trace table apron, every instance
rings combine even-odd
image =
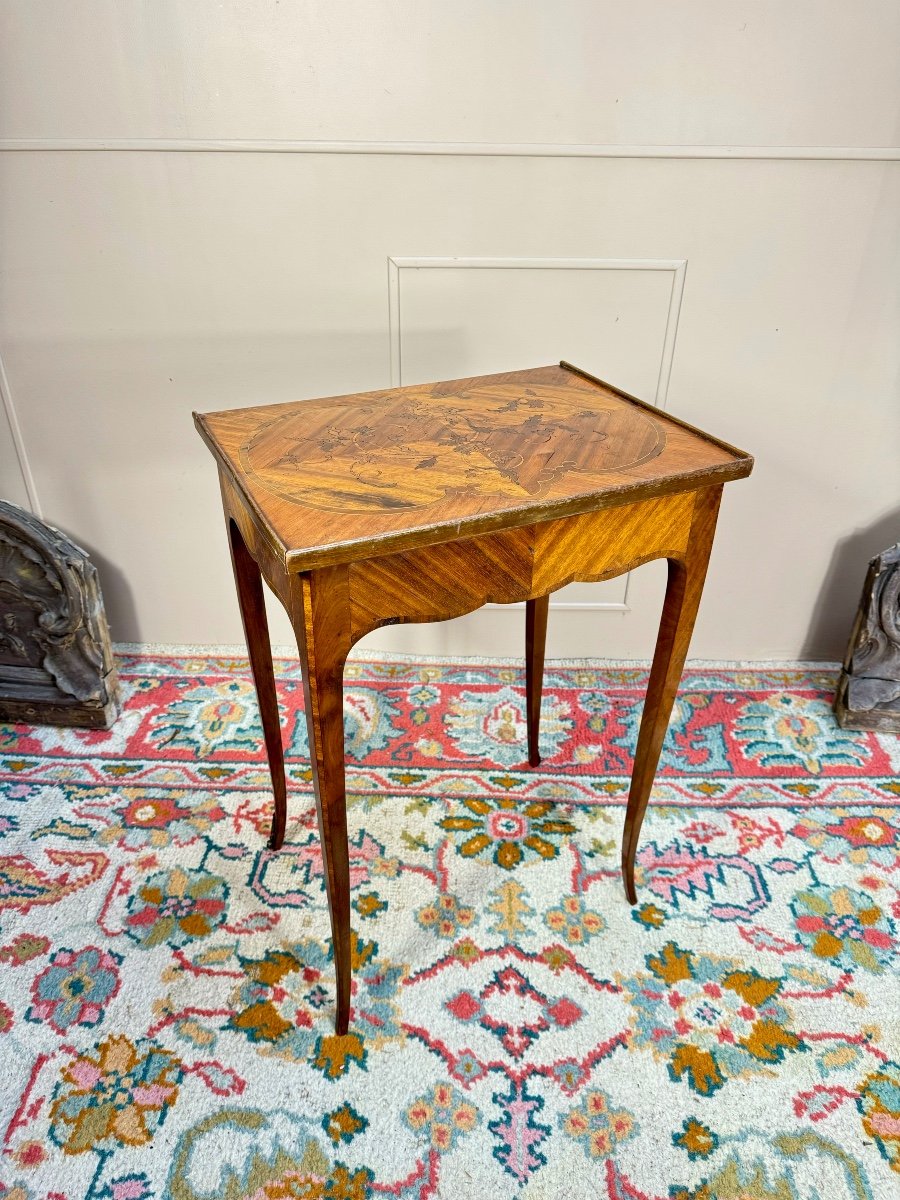
[[[680,559],[686,550],[698,492],[692,491],[666,495],[634,503],[360,561],[345,567],[350,611],[350,638],[353,643],[374,629],[387,624],[446,620],[466,614],[488,603],[514,603],[547,595],[572,582],[594,582],[617,576],[645,562],[660,558]]]

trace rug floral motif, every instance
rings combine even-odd
[[[541,768],[527,768],[522,670],[506,664],[354,661],[346,670],[346,716],[354,974],[350,1033],[334,1036],[334,981],[298,666],[286,660],[276,668],[291,786],[288,840],[278,854],[265,848],[272,803],[255,701],[244,660],[126,654],[121,660],[126,709],[108,733],[0,726],[0,1196],[5,1200],[325,1200],[605,1197],[609,1200],[869,1200],[900,1196],[900,744],[896,738],[838,730],[828,708],[835,679],[828,670],[689,670],[679,695],[638,853],[638,905],[626,904],[617,864],[623,817],[646,670],[557,663],[546,671]]]

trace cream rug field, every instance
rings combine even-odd
[[[617,869],[623,810],[646,675],[644,669],[551,663],[545,680],[541,768],[526,767],[523,674],[514,664],[364,661],[348,667],[345,702],[355,947],[353,1013],[348,1037],[333,1037],[333,981],[298,668],[287,660],[277,665],[292,788],[287,843],[277,855],[265,849],[271,802],[252,685],[242,659],[126,654],[120,662],[127,703],[119,723],[105,734],[0,726],[0,1196],[5,1200],[312,1200],[537,1198],[837,1200],[900,1196],[900,796],[898,739],[839,731],[828,708],[834,680],[830,671],[694,669],[685,675],[639,850],[638,906],[627,905]]]

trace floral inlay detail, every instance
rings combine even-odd
[[[522,802],[512,797],[466,797],[456,802],[456,809],[439,822],[441,828],[458,835],[465,835],[457,839],[457,851],[464,857],[474,857],[486,854],[499,866],[508,870],[514,869],[528,858],[553,859],[559,854],[560,840],[576,833],[574,823],[558,815],[553,801],[535,800]]]
[[[635,1022],[631,1046],[647,1049],[667,1063],[669,1074],[675,1080],[684,1079],[698,1094],[712,1095],[728,1080],[763,1071],[784,1059],[785,1054],[805,1048],[799,1036],[792,1031],[790,1012],[777,999],[783,980],[767,978],[728,959],[681,949],[671,941],[656,955],[647,955],[646,963],[650,973],[623,980],[623,989],[634,1010]]]
[[[63,1068],[51,1108],[51,1137],[66,1153],[74,1155],[93,1150],[106,1151],[122,1145],[137,1146],[149,1143],[177,1098],[182,1071],[180,1060],[151,1040],[131,1041],[123,1035],[112,1035],[99,1044],[94,1053],[81,1054]]]
[[[587,1155],[592,1158],[607,1158],[617,1144],[631,1137],[639,1131],[639,1127],[632,1114],[625,1110],[611,1108],[608,1094],[598,1090],[591,1090],[584,1097],[581,1104],[559,1119],[564,1132],[578,1141]]]
[[[59,1033],[65,1033],[72,1025],[95,1026],[102,1020],[106,1004],[118,993],[120,987],[119,966],[123,957],[94,946],[89,946],[77,951],[62,949],[53,955],[48,966],[34,979],[31,990],[33,1003],[26,1014],[26,1019],[33,1021],[46,1021]]]
[[[894,926],[892,920],[869,895],[846,886],[830,887],[820,884],[813,884],[794,897],[791,906],[800,940],[818,957],[852,971],[858,967],[880,975],[890,963],[895,951]]]
[[[129,901],[126,931],[145,950],[167,943],[176,948],[207,936],[223,923],[227,915],[228,887],[223,879],[205,871],[176,867],[169,871],[158,872],[143,882]]]
[[[415,1100],[406,1110],[404,1118],[410,1129],[426,1138],[435,1151],[444,1152],[453,1149],[461,1137],[476,1128],[480,1121],[480,1115],[476,1107],[466,1101],[452,1085],[439,1083],[429,1093]]]

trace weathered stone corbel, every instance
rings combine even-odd
[[[841,727],[900,733],[900,542],[870,561],[861,599],[835,697],[834,710]]]
[[[97,574],[86,553],[66,536],[16,505],[0,500],[0,721],[106,728],[114,722],[120,709],[118,684]]]

